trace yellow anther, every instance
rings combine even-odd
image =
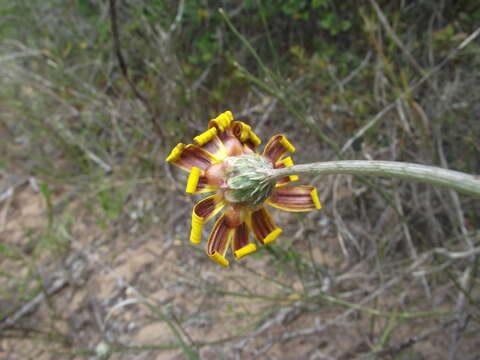
[[[321,209],[321,204],[318,197],[317,189],[315,188],[313,188],[313,189],[310,193],[311,196],[315,207],[315,209]]]
[[[182,143],[179,143],[174,147],[169,155],[166,159],[167,163],[168,162],[174,161],[178,159],[182,153],[186,145]]]
[[[188,193],[192,194],[196,192],[197,187],[200,175],[201,175],[201,171],[200,169],[196,167],[192,167],[187,183],[186,188],[186,193]]]
[[[226,129],[230,124],[230,120],[223,112],[217,119],[217,120],[220,125],[220,127],[222,131]]]
[[[287,139],[287,138],[282,135],[282,137],[280,139],[280,143],[284,146],[286,150],[293,153],[294,151],[295,153],[295,148]]]
[[[238,129],[238,131],[236,131],[236,135],[242,143],[248,140],[249,138],[250,126],[240,121],[236,121],[234,124],[236,130]]]
[[[212,127],[214,123],[215,124],[217,125],[220,131],[224,131],[225,129],[229,127],[233,119],[233,115],[230,111],[226,111],[214,119],[209,121],[209,127]]]
[[[229,110],[228,110],[223,113],[228,120],[228,123],[231,123],[233,120],[233,113]]]
[[[200,146],[204,145],[205,144],[217,135],[217,129],[214,127],[213,127],[211,128],[199,135],[195,137],[194,138],[193,140]]]
[[[282,158],[281,163],[282,163],[287,167],[295,165],[294,164],[293,159],[291,157],[287,157],[283,159]]]
[[[252,243],[249,244],[239,249],[234,252],[234,255],[237,260],[243,257],[256,251],[257,249],[256,245]]]
[[[294,165],[293,159],[290,156],[285,158],[281,160],[280,159],[280,163],[284,165],[285,167],[289,167]],[[297,175],[289,175],[288,177],[290,182],[296,181],[300,179],[299,178]]]
[[[229,265],[229,261],[223,256],[220,253],[216,252],[212,253],[214,254],[209,255],[210,258],[220,265],[224,267],[228,267]]]
[[[261,140],[253,131],[249,131],[249,136],[251,141],[253,142],[254,146],[257,146],[261,144]]]
[[[276,239],[283,231],[282,229],[278,228],[274,229],[269,235],[267,235],[263,241],[264,244],[266,245],[270,243]]]
[[[234,121],[234,130],[235,134],[241,142],[245,142],[249,140],[256,146],[260,145],[261,141],[256,134],[252,131],[250,126],[240,121],[236,121],[235,123]]]
[[[191,232],[190,237],[190,241],[195,244],[199,244],[201,241],[202,230],[202,226],[204,222],[204,220],[193,212],[192,211]]]
[[[198,224],[203,225],[205,222],[205,220],[201,217],[196,214],[193,209],[192,214],[192,224]]]
[[[191,243],[198,244],[201,242],[202,228],[202,224],[195,223],[197,224],[192,223],[190,238]]]

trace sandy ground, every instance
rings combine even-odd
[[[298,300],[303,284],[290,273],[280,274],[269,266],[270,257],[262,255],[249,257],[242,263],[264,276],[273,275],[291,288],[284,292],[280,285],[253,275],[240,266],[233,266],[226,270],[215,267],[200,251],[196,251],[181,237],[188,224],[182,220],[175,224],[178,234],[162,231],[160,226],[134,234],[107,231],[97,224],[92,215],[85,211],[78,214],[72,226],[64,230],[68,243],[67,249],[51,248],[38,251],[42,246],[35,241],[45,241],[48,219],[44,197],[25,180],[3,203],[0,213],[1,242],[18,250],[14,256],[1,255],[2,289],[9,289],[0,299],[2,314],[8,314],[0,323],[0,360],[49,359],[100,359],[92,352],[104,343],[112,348],[125,350],[115,352],[109,359],[150,359],[155,360],[184,359],[185,355],[178,349],[165,350],[161,347],[177,343],[169,324],[180,330],[185,342],[209,343],[199,349],[201,359],[352,359],[376,346],[371,341],[371,318],[364,314],[352,313],[323,331],[311,331],[345,313],[343,309],[326,306],[320,311],[310,312],[307,305]],[[417,344],[405,359],[443,359],[446,337],[433,334]],[[332,251],[340,251],[336,238],[326,239],[323,248],[315,248],[312,253],[317,263],[340,268],[348,265]],[[428,320],[418,320],[390,335],[398,343],[422,333]],[[465,350],[480,349],[480,339],[474,337]],[[373,328],[384,329],[388,319],[380,319]],[[25,295],[41,285],[42,289],[34,298]],[[290,217],[281,215],[279,222],[295,221]],[[146,303],[154,305],[154,311]]]

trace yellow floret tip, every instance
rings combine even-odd
[[[201,242],[202,228],[204,221],[202,218],[197,215],[196,215],[193,210],[192,215],[191,228],[190,241],[195,244],[199,244]]]
[[[220,265],[224,267],[228,267],[229,266],[229,262],[224,256],[217,252],[212,253],[214,254],[209,255],[210,258]]]
[[[235,123],[239,125],[237,126],[240,126],[240,129],[239,140],[242,142],[248,141],[251,130],[251,127],[243,122],[238,121]]]
[[[188,193],[192,194],[196,192],[197,187],[200,175],[201,175],[201,171],[200,169],[196,167],[192,167],[187,183],[186,188],[186,193]]]
[[[276,239],[283,231],[282,229],[278,228],[277,228],[274,230],[268,235],[264,238],[263,243],[266,245],[270,243]]]
[[[190,237],[190,242],[194,244],[198,244],[201,242],[202,228],[202,224],[195,223],[197,224],[192,223],[192,225]]]
[[[178,159],[182,153],[186,145],[182,143],[179,143],[174,147],[169,155],[166,159],[167,163],[168,162],[174,161]]]
[[[285,167],[289,167],[294,165],[293,159],[289,156],[280,161]],[[299,176],[295,175],[289,175],[289,180],[290,182],[297,181],[299,180]]]
[[[249,134],[250,139],[254,145],[255,146],[257,146],[261,144],[261,139],[252,131],[250,131]]]
[[[261,141],[259,137],[251,130],[251,126],[245,123],[240,121],[237,121],[233,123],[236,131],[235,130],[236,133],[238,128],[239,132],[235,134],[242,143],[244,143],[250,141],[256,146],[260,145]]]
[[[220,128],[222,131],[229,127],[230,123],[231,123],[231,119],[224,114],[220,115],[220,116],[218,120],[217,120],[220,125]]]
[[[256,251],[257,249],[256,245],[252,243],[249,244],[239,249],[234,252],[234,255],[237,260],[243,257]]]
[[[208,127],[211,128],[215,126],[216,125],[219,129],[220,131],[224,131],[225,129],[229,127],[233,119],[233,115],[230,111],[226,111],[215,118],[209,121]]]
[[[321,209],[321,204],[318,197],[317,189],[315,188],[314,187],[310,194],[312,198],[315,208],[316,209]]]
[[[287,138],[282,135],[282,136],[279,142],[283,145],[288,152],[295,152],[295,148],[287,139]]]
[[[293,160],[290,156],[288,157],[287,157],[281,160],[281,164],[282,163],[287,167],[293,166],[294,164]]]
[[[192,212],[192,224],[196,224],[203,225],[205,222],[204,218],[201,217],[196,214],[194,210]]]
[[[217,133],[217,129],[214,127],[211,128],[199,135],[195,137],[194,138],[193,140],[200,146],[204,145],[205,144],[215,137]]]
[[[229,125],[233,120],[233,113],[229,110],[225,111],[222,115],[223,115],[229,120],[227,120]]]

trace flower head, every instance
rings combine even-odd
[[[287,211],[297,212],[315,210],[321,207],[315,187],[309,186],[285,186],[289,183],[298,180],[298,176],[288,176],[272,183],[268,178],[269,170],[293,165],[292,159],[286,155],[295,151],[294,146],[281,134],[273,136],[269,141],[261,154],[255,150],[261,142],[248,125],[239,121],[233,121],[233,114],[228,110],[209,122],[208,130],[193,139],[196,144],[178,144],[165,160],[190,173],[187,181],[186,192],[192,194],[212,192],[216,193],[203,199],[194,206],[192,213],[192,225],[190,241],[196,244],[200,243],[203,225],[223,211],[214,224],[207,243],[207,255],[219,264],[226,267],[229,263],[225,256],[230,245],[236,260],[257,250],[256,245],[249,240],[249,232],[253,234],[259,244],[265,245],[273,241],[281,234],[282,230],[276,226],[269,212],[264,204]]]

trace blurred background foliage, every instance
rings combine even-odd
[[[178,141],[186,142],[205,128],[207,120],[230,108],[238,118],[251,124],[265,141],[273,133],[284,132],[298,145],[297,162],[343,159],[377,159],[418,162],[480,174],[480,48],[478,36],[480,5],[476,0],[407,1],[259,0],[232,1],[192,0],[114,0],[118,30],[118,50],[112,35],[111,0],[0,0],[0,164],[6,189],[18,189],[27,178],[46,204],[41,225],[22,225],[22,240],[0,243],[2,265],[29,269],[25,272],[3,271],[1,316],[5,319],[45,290],[44,267],[67,261],[74,253],[94,251],[94,242],[77,246],[71,238],[76,225],[87,212],[107,243],[112,244],[111,259],[123,252],[117,248],[119,240],[126,248],[134,244],[139,234],[159,230],[171,245],[174,238],[186,239],[189,213],[174,211],[189,203],[181,193],[184,179],[164,164],[164,158]],[[286,237],[253,259],[265,261],[275,270],[264,275],[272,282],[284,277],[301,279],[303,289],[289,287],[284,298],[303,299],[302,311],[318,313],[325,303],[375,317],[375,311],[419,311],[441,303],[461,330],[447,344],[446,359],[465,358],[479,324],[478,255],[447,259],[431,253],[433,247],[455,251],[475,251],[480,244],[480,208],[479,201],[422,185],[395,182],[387,179],[340,179],[317,180],[325,208],[320,215],[296,216],[286,225]],[[365,287],[374,292],[402,273],[411,276],[411,267],[425,255],[424,271],[433,275],[414,277],[414,291],[399,286],[395,291],[408,300],[399,304],[394,300],[368,302],[371,310],[359,309],[363,294],[361,288],[349,287],[348,297],[338,277],[353,271],[369,274]],[[344,351],[344,359],[389,349],[389,340],[396,344],[408,343],[408,335],[393,339],[392,329],[405,323],[391,320],[373,327],[361,347]],[[86,354],[94,354],[96,336],[80,344],[71,339],[63,343],[73,357],[75,346],[87,348]],[[335,265],[320,264],[310,255],[315,247],[334,255]],[[335,298],[309,298],[309,289],[321,289]],[[444,326],[446,335],[453,329],[434,321],[425,323],[420,332]],[[200,255],[192,255],[196,265],[211,269],[212,265]],[[275,301],[267,306],[285,310],[294,305]],[[255,318],[256,329],[274,313]],[[127,65],[125,77],[116,50],[120,51]],[[341,239],[330,246],[321,242],[326,238]],[[187,357],[194,357],[186,347],[182,348]],[[201,345],[190,343],[195,353]],[[430,359],[427,350],[417,350]],[[195,251],[183,244],[187,253]]]
[[[207,109],[208,117],[242,102],[255,85],[242,69],[268,83],[274,91],[294,96],[291,101],[300,109],[308,109],[312,99],[320,100],[320,106],[336,104],[355,114],[354,123],[360,125],[364,118],[370,116],[377,106],[371,84],[378,72],[371,68],[363,68],[349,88],[339,91],[339,83],[331,78],[344,79],[361,64],[367,53],[383,57],[382,69],[389,91],[382,95],[382,102],[391,101],[410,86],[413,79],[426,73],[432,66],[476,28],[480,15],[476,1],[433,2],[425,1],[410,4],[383,2],[377,3],[389,17],[390,26],[404,37],[408,52],[408,57],[392,38],[377,39],[384,32],[368,2],[301,1],[291,0],[282,2],[249,0],[237,4],[220,1],[183,1],[180,14],[177,1],[123,1],[119,3],[118,16],[122,51],[126,58],[132,80],[148,99],[157,121],[175,138],[184,133],[186,125],[176,120],[184,116],[184,109]],[[99,1],[79,0],[75,1],[3,1],[1,10],[2,20],[0,27],[4,53],[12,52],[23,78],[30,77],[50,88],[53,94],[44,93],[43,99],[33,96],[35,84],[2,88],[10,104],[30,112],[27,123],[36,130],[34,142],[39,142],[38,151],[59,150],[52,147],[52,137],[63,150],[75,157],[78,166],[88,166],[89,159],[82,165],[82,144],[89,141],[94,148],[105,144],[97,138],[105,134],[104,125],[110,121],[108,112],[89,109],[101,95],[113,103],[130,93],[120,73],[112,49],[108,3]],[[63,102],[69,105],[72,117],[62,137],[43,120],[33,118],[42,116],[50,106]],[[218,10],[223,6],[234,26],[257,52],[257,59],[228,27]],[[470,72],[474,74],[477,64],[475,43],[455,59],[464,65],[471,64]],[[458,106],[444,116],[454,118],[458,115],[466,124],[477,115]],[[473,171],[476,165],[469,156],[463,169]],[[469,151],[476,152],[472,133]],[[447,154],[454,158],[459,156],[452,148]],[[71,132],[76,144],[64,137]],[[479,129],[465,126],[471,133]],[[420,89],[414,99],[423,97]],[[292,86],[300,90],[290,93]]]

